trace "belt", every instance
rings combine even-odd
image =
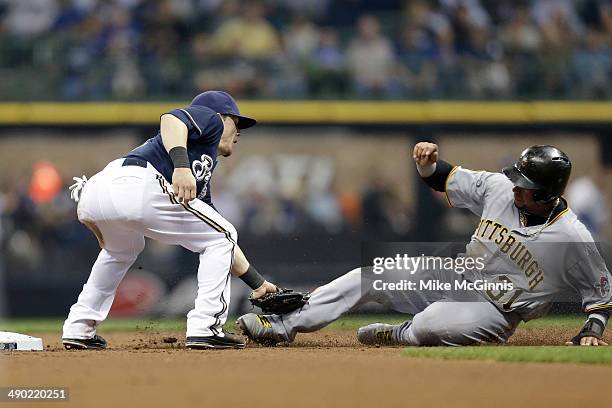
[[[128,157],[126,158],[125,158],[122,164],[122,166],[137,166],[145,168],[147,167],[148,163],[146,160],[140,158],[134,157]]]

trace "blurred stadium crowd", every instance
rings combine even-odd
[[[322,191],[311,191],[304,184],[290,194],[271,193],[267,194],[253,190],[238,192],[225,183],[222,175],[218,175],[212,186],[214,206],[240,231],[241,240],[260,240],[265,237],[316,239],[323,237],[342,237],[355,240],[403,240],[409,238],[412,226],[409,221],[409,210],[397,196],[393,185],[379,176],[364,182],[362,192],[354,195],[329,189]],[[0,249],[6,263],[11,270],[33,275],[65,273],[67,268],[79,273],[89,268],[88,262],[99,250],[97,242],[91,233],[79,223],[76,217],[76,204],[70,199],[67,182],[51,162],[39,162],[34,167],[31,174],[24,174],[20,180],[9,179],[0,184]],[[158,249],[152,252],[165,252]],[[148,256],[160,256],[154,253]]]
[[[603,99],[612,97],[612,3],[608,0],[343,0],[270,0],[266,1],[212,0],[0,0],[1,98],[11,100],[104,100],[190,98],[195,90],[224,88],[241,98],[370,98],[401,99],[540,98]]]
[[[24,174],[22,178],[4,180],[0,188],[0,242],[5,265],[14,266],[22,273],[38,272],[43,273],[48,272],[48,266],[55,264],[65,268],[69,259],[73,261],[81,254],[95,253],[95,247],[91,241],[88,231],[82,227],[76,218],[76,204],[71,201],[60,175],[51,163],[39,163],[34,168],[30,178]]]
[[[18,101],[188,100],[201,89],[224,89],[241,99],[588,99],[612,98],[612,0],[340,0],[223,0],[0,0],[0,100]],[[439,236],[426,236],[416,230],[418,204],[410,206],[397,196],[397,185],[383,178],[362,179],[362,190],[351,195],[335,189],[334,182],[326,189],[299,188],[289,194],[235,191],[216,174],[212,189],[215,206],[239,229],[242,238],[262,241],[261,237],[301,237],[317,243],[329,236],[345,241],[376,240],[381,241],[462,239],[470,235],[474,223],[459,219],[463,215],[444,211],[444,197],[436,197],[425,204],[432,218],[439,216],[440,224],[425,230]],[[66,192],[68,179],[50,163],[37,163],[31,172],[15,179],[0,176],[0,254],[9,272],[42,276],[54,268],[66,268],[79,273],[87,271],[98,249],[94,237],[76,221],[75,205]],[[584,213],[593,216],[593,225],[605,225],[609,217],[608,209],[599,198],[584,202]],[[602,182],[586,181],[578,197],[593,197]],[[589,208],[592,203],[601,203],[601,208]]]

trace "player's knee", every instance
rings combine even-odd
[[[144,237],[139,237],[131,240],[119,243],[113,241],[107,242],[102,252],[104,253],[106,257],[115,261],[125,263],[134,262],[145,247],[145,241]]]
[[[335,280],[343,283],[344,287],[350,287],[355,285],[359,286],[361,281],[361,268],[357,268],[350,271]]]
[[[428,317],[424,311],[414,316],[407,335],[407,340],[410,344],[422,346],[433,345],[439,345],[438,333],[436,333],[432,326],[428,321]]]
[[[362,268],[359,267],[351,270],[344,275],[361,275],[362,271]]]
[[[477,342],[474,332],[474,328],[477,323],[471,310],[467,308],[458,308],[450,302],[436,302],[429,306],[422,312],[415,315],[413,322],[410,328],[411,343],[423,346],[433,346],[440,345],[459,346],[472,344]]]
[[[410,329],[411,341],[414,345],[429,346],[433,346],[447,344],[453,344],[455,336],[453,332],[452,310],[449,310],[449,303],[441,302],[437,302],[429,306],[423,311],[414,316]]]
[[[133,251],[128,251],[124,249],[118,250],[106,247],[107,248],[103,248],[101,254],[110,261],[115,262],[125,263],[129,263],[134,262],[137,258],[140,252],[135,250]]]

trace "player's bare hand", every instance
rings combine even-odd
[[[172,182],[173,189],[175,196],[179,202],[188,202],[196,198],[196,190],[197,192],[196,182],[195,178],[189,168],[175,168],[173,173]]]
[[[608,344],[603,340],[590,336],[585,336],[587,337],[582,337],[580,340],[580,346],[607,346]],[[569,341],[565,343],[567,344],[565,345],[574,345],[573,341]]]
[[[264,281],[264,283],[258,288],[253,291],[252,296],[255,300],[264,296],[268,293],[274,293],[278,291],[278,289],[275,285],[268,282],[269,281]]]
[[[433,143],[425,142],[420,142],[415,145],[413,152],[413,158],[418,166],[426,166],[437,162],[438,158],[438,145]]]

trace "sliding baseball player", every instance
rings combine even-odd
[[[291,313],[260,315],[251,313],[240,317],[237,322],[245,334],[253,340],[266,344],[293,341],[297,333],[318,330],[360,305],[372,301],[386,305],[397,311],[414,315],[412,319],[397,325],[375,323],[358,329],[358,340],[365,344],[428,346],[441,345],[458,346],[486,342],[506,342],[520,322],[538,318],[545,314],[559,294],[568,290],[578,294],[587,317],[584,327],[569,343],[590,346],[607,345],[601,338],[612,309],[611,277],[588,231],[572,211],[562,196],[571,172],[571,162],[567,155],[553,146],[532,146],[522,152],[517,162],[500,173],[467,170],[439,159],[438,145],[422,142],[415,145],[413,154],[420,177],[434,190],[444,192],[451,206],[468,209],[481,218],[466,249],[464,257],[483,260],[483,267],[462,272],[421,268],[415,271],[391,270],[396,280],[404,283],[406,290],[383,290],[372,268],[358,268],[315,290],[306,305]],[[458,290],[450,285],[429,286],[419,291],[421,282],[458,283],[474,290]],[[476,282],[499,283],[498,289],[476,286]]]

